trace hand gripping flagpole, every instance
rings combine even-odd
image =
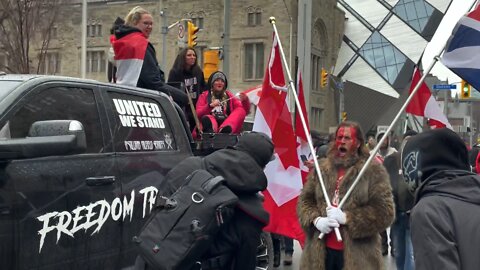
[[[374,158],[375,158],[376,154],[383,143],[388,136],[386,136],[390,133],[394,126],[401,116],[403,111],[404,111],[420,87],[426,77],[438,60],[444,49],[442,48],[441,52],[436,56],[430,65],[424,73],[413,90],[408,97],[406,101],[397,114],[385,132],[386,135],[381,138],[380,140],[372,151],[369,157],[361,169],[355,180],[349,188],[344,196],[337,207],[341,209],[349,197],[362,176],[365,172],[367,168]],[[325,235],[322,233],[319,237],[320,239]]]
[[[424,72],[422,76],[411,93],[410,94],[405,102],[388,128],[385,132],[386,135],[390,133],[394,126],[401,116],[402,113],[406,108],[424,81],[426,77],[430,72],[434,66],[438,61],[440,57],[444,51],[448,41],[448,39],[443,46],[440,51],[434,58],[432,62]],[[366,169],[375,157],[376,154],[384,141],[388,136],[384,136],[383,136],[376,146],[372,151],[372,152],[362,168],[354,181],[347,191],[345,195],[341,200],[338,206],[341,209],[353,191],[353,190],[358,183],[360,179],[363,175],[365,173]],[[472,5],[469,10],[471,10],[474,6],[477,1],[475,1]],[[319,237],[320,239],[325,235],[322,233]]]
[[[315,154],[315,149],[314,149],[310,133],[309,134],[308,129],[302,109],[299,109],[298,111],[304,131],[305,132],[309,147],[313,157],[316,172],[319,177],[319,180],[321,187],[327,206],[332,206],[328,196],[322,176],[317,157]],[[270,17],[269,20],[273,27],[275,34],[277,40],[284,65],[285,66],[290,86],[290,88],[295,99],[295,102],[298,108],[301,108],[301,105],[299,101],[294,82],[293,82],[287,62],[280,40],[276,26],[275,17]],[[335,227],[335,233],[338,241],[342,241],[339,229]]]

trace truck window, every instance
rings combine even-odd
[[[8,121],[11,138],[25,138],[28,134],[29,129],[32,124],[37,121],[48,120],[79,120],[83,125],[85,130],[87,143],[87,153],[98,153],[102,152],[103,146],[103,141],[102,132],[100,126],[100,121],[93,90],[89,89],[66,87],[53,87],[28,95],[22,105]]]
[[[113,133],[115,151],[120,152],[153,151],[172,151],[177,150],[175,139],[166,115],[160,103],[153,99],[140,96],[113,92],[109,92],[110,101],[113,111],[115,121],[114,125],[114,135]]]

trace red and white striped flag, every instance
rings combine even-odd
[[[428,124],[433,128],[439,128],[446,127],[452,129],[452,127],[448,121],[448,120],[441,110],[440,106],[432,95],[430,90],[424,81],[406,108],[406,112],[415,115],[425,117],[429,119]],[[414,72],[410,89],[410,93],[411,93],[420,80],[422,76],[417,66],[414,71]]]
[[[117,70],[116,76],[117,76],[116,82],[123,85],[136,86],[142,69],[144,58],[148,44],[148,40],[139,32],[135,32],[113,41],[113,46],[115,54],[115,59]]]
[[[284,235],[296,239],[303,239],[303,232],[298,224],[298,219],[296,215],[296,199],[300,193],[302,186],[301,172],[299,168],[299,161],[296,149],[296,140],[292,124],[291,115],[286,102],[287,92],[278,42],[275,37],[273,43],[262,87],[261,95],[254,121],[253,130],[263,132],[270,136],[275,146],[275,153],[276,159],[272,161],[266,166],[265,171],[268,181],[268,189],[264,192],[265,198],[264,206],[270,214],[270,222],[264,230]]]

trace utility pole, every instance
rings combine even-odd
[[[83,0],[82,5],[82,28],[81,49],[81,78],[86,78],[86,56],[87,38],[86,40],[87,34],[87,0]]]
[[[229,75],[229,51],[230,29],[230,0],[224,0],[224,23],[223,44],[223,71],[227,77],[228,79]]]
[[[470,147],[474,146],[473,145],[473,132],[474,134],[473,125],[473,101],[471,100],[469,101],[470,117],[470,130],[469,134],[470,138],[469,139]]]
[[[166,10],[164,9],[160,11],[160,15],[162,19],[162,31],[161,29],[162,37],[162,55],[161,66],[163,71],[166,72],[166,60],[167,40],[168,28],[167,21]]]

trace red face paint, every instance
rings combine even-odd
[[[340,147],[348,151],[349,152],[355,152],[358,146],[358,141],[356,137],[356,129],[352,127],[340,127],[337,132],[335,143],[338,151]]]

